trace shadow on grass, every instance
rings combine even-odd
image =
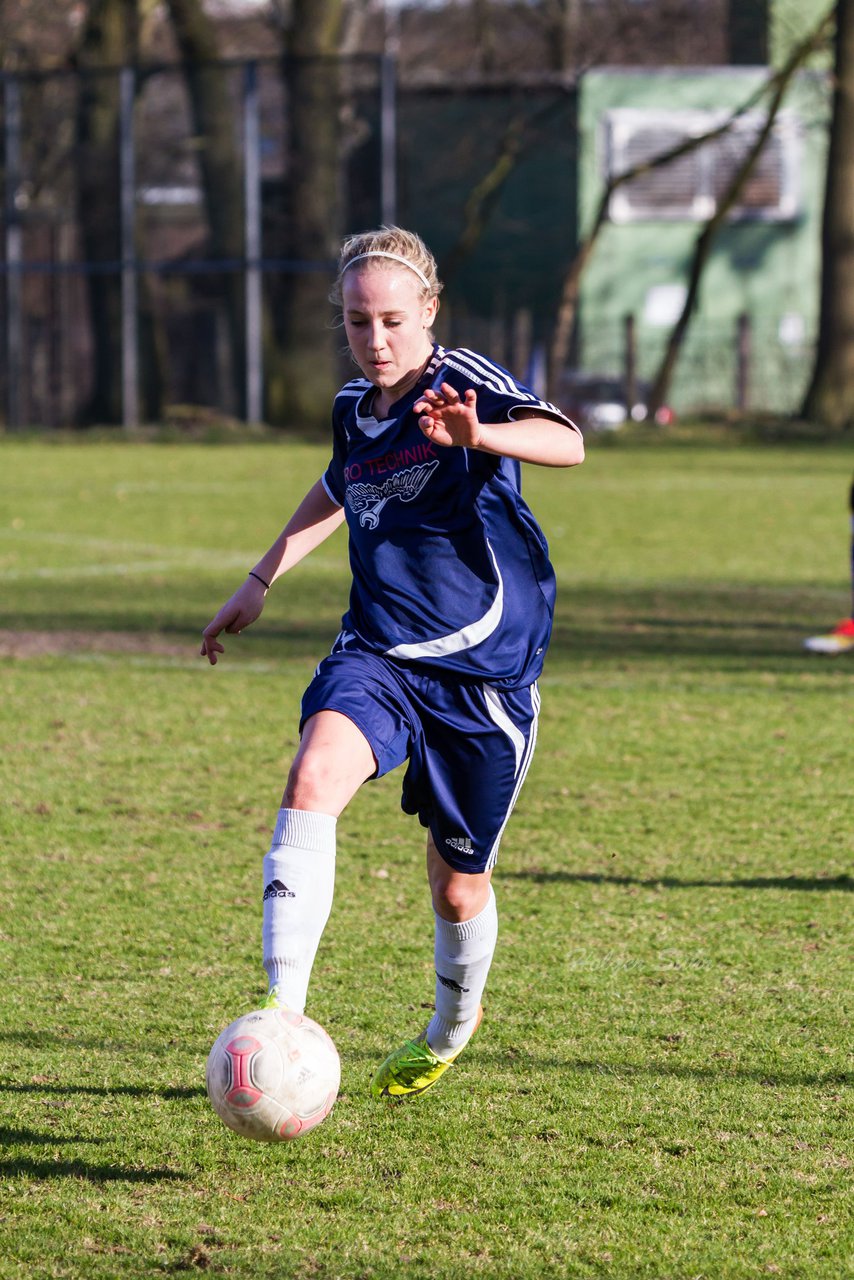
[[[21,611],[12,618],[3,619],[0,638],[17,658],[72,657],[91,653],[124,655],[128,658],[149,656],[198,661],[200,670],[208,665],[200,656],[201,628],[205,619],[200,616],[191,627],[181,620],[133,615],[127,611],[77,612],[65,610],[51,616]],[[267,623],[256,628],[250,636],[222,636],[229,657],[243,661],[276,659],[282,661],[309,659],[316,663],[329,652],[340,627],[340,616],[324,624],[297,616],[286,626]],[[342,613],[346,605],[346,596],[342,601]]]
[[[0,1147],[13,1147],[20,1143],[25,1144],[29,1147],[66,1147],[68,1143],[81,1142],[85,1143],[89,1146],[98,1146],[102,1143],[106,1142],[106,1138],[83,1138],[78,1134],[41,1133],[36,1129],[6,1129],[0,1124]]]
[[[832,625],[842,604],[834,604],[832,591],[817,592],[801,584],[731,584],[713,583],[593,587],[568,584],[561,586],[551,648],[553,656],[605,661],[611,659],[702,658],[787,659],[807,669],[826,670],[829,664],[802,650],[802,638]],[[21,607],[4,621],[4,630],[74,633],[74,652],[86,651],[82,637],[91,636],[94,647],[100,632],[118,632],[138,637],[140,655],[158,639],[171,638],[188,657],[197,656],[200,631],[208,616],[170,616],[153,605],[148,609],[128,609],[110,593],[96,599],[97,585],[89,584],[86,611],[51,594],[44,609]],[[322,611],[311,593],[293,596],[287,626],[272,618],[259,624],[250,637],[230,638],[230,654],[243,658],[289,660],[311,658],[316,661],[329,651],[348,601],[345,589],[325,603]]]
[[[561,871],[550,872],[531,869],[513,872],[496,871],[496,879],[525,880],[540,884],[559,883],[596,884],[653,888],[668,888],[777,889],[800,891],[830,891],[851,892],[854,888],[854,877],[844,874],[832,877],[748,877],[730,880],[696,879],[682,879],[668,876],[644,878],[596,873],[577,873]]]
[[[566,586],[560,591],[551,648],[552,656],[595,660],[677,658],[786,659],[799,669],[828,671],[828,662],[802,649],[804,637],[831,627],[844,603],[833,600],[832,593],[815,591],[801,584],[737,584],[713,582],[692,584],[663,583],[636,587],[608,587]]]
[[[689,1080],[702,1080],[716,1083],[735,1082],[750,1082],[767,1087],[829,1087],[846,1086],[852,1082],[852,1076],[844,1071],[835,1070],[819,1073],[804,1073],[732,1067],[723,1064],[719,1067],[656,1062],[642,1064],[593,1061],[582,1059],[556,1059],[528,1058],[526,1066],[536,1072],[559,1070],[580,1074],[594,1074],[618,1078],[659,1077]],[[478,1056],[493,1060],[496,1064],[512,1062],[517,1068],[523,1064],[523,1057],[485,1051],[478,1046]]]
[[[30,1177],[49,1180],[63,1178],[73,1178],[92,1183],[124,1182],[139,1183],[156,1183],[164,1181],[186,1181],[189,1175],[166,1168],[139,1168],[108,1164],[100,1165],[78,1160],[68,1161],[38,1160],[22,1157],[18,1158],[0,1159],[0,1177]],[[61,1145],[63,1139],[56,1144]]]
[[[666,1078],[707,1081],[711,1083],[753,1083],[768,1087],[808,1087],[819,1088],[845,1086],[852,1082],[851,1073],[840,1070],[810,1073],[733,1066],[721,1061],[721,1065],[685,1064],[674,1062],[650,1061],[646,1063],[560,1058],[551,1053],[539,1054],[516,1049],[489,1048],[486,1042],[473,1043],[470,1060],[473,1065],[482,1064],[491,1072],[512,1071],[520,1092],[541,1093],[540,1077],[562,1072],[580,1075],[600,1075],[617,1079],[638,1078]],[[362,1049],[350,1044],[346,1050],[346,1057],[350,1062],[361,1060],[377,1063],[377,1052],[367,1047]]]
[[[26,1094],[75,1095],[79,1094],[98,1097],[126,1096],[140,1098],[159,1098],[165,1100],[183,1100],[207,1096],[204,1086],[169,1086],[162,1088],[146,1086],[123,1085],[109,1086],[92,1086],[83,1084],[41,1083],[24,1083],[6,1082],[0,1084],[0,1093]],[[15,1037],[13,1033],[5,1033],[3,1039],[14,1041]]]
[[[9,1042],[33,1048],[44,1048],[51,1047],[80,1049],[115,1054],[133,1055],[141,1052],[142,1047],[139,1042],[116,1040],[99,1037],[78,1035],[46,1029],[34,1029],[30,1027],[12,1031],[0,1031],[0,1043]],[[146,1056],[161,1059],[169,1058],[174,1061],[174,1049],[166,1043],[159,1043],[154,1045],[146,1044],[144,1050]],[[189,1049],[196,1047],[190,1044]]]
[[[76,1135],[59,1135],[55,1132],[46,1133],[27,1129],[13,1129],[0,1126],[0,1146],[8,1146],[17,1144],[58,1146],[77,1143],[94,1144],[103,1144],[107,1139],[96,1137],[89,1138]]]
[[[751,663],[786,660],[800,669],[828,670],[828,660],[806,652],[802,646],[803,638],[809,634],[828,629],[831,624],[819,619],[818,623],[795,625],[788,621],[772,624],[728,622],[711,618],[695,622],[676,617],[644,620],[619,618],[601,625],[575,626],[557,625],[549,648],[552,657],[570,657],[580,660],[604,662],[616,660],[635,661],[662,659],[748,659]]]

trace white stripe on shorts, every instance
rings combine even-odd
[[[484,684],[483,689],[488,712],[493,722],[507,734],[514,746],[516,759],[514,777],[518,772],[526,744],[525,735],[517,727],[507,713],[498,691],[492,686]]]
[[[499,692],[491,686],[483,685],[487,710],[492,720],[511,738],[516,755],[516,769],[514,789],[507,812],[489,854],[486,869],[492,869],[496,864],[500,842],[505,828],[514,808],[532,760],[536,744],[540,703],[540,698],[537,682],[531,685],[531,699],[533,716],[526,745],[524,736],[507,714],[501,702]]]

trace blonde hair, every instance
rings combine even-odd
[[[384,226],[377,230],[359,233],[346,238],[342,244],[338,261],[338,274],[329,299],[338,306],[342,304],[342,286],[345,272],[358,261],[369,260],[377,266],[402,266],[411,270],[420,282],[422,303],[439,294],[443,287],[438,275],[437,267],[434,257],[423,241],[417,234],[395,226]]]

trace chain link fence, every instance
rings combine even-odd
[[[544,364],[563,281],[577,245],[577,90],[559,76],[473,84],[399,83],[393,59],[373,55],[342,59],[233,61],[202,67],[163,66],[2,76],[3,195],[0,291],[0,413],[8,428],[158,420],[184,406],[251,420],[300,421],[304,414],[294,384],[307,379],[306,395],[326,412],[329,392],[351,369],[326,301],[341,235],[392,220],[420,231],[436,254],[446,287],[438,327],[440,340],[477,347],[543,388]],[[672,391],[678,409],[727,408],[745,400],[736,335],[697,323],[691,327]],[[754,318],[746,405],[787,412],[797,405],[812,355],[804,342],[770,329]],[[625,366],[621,326],[584,336],[585,364],[617,374]],[[640,376],[651,376],[664,335],[638,331],[637,364]]]
[[[727,323],[711,321],[698,314],[692,319],[679,355],[668,400],[680,417],[694,417],[731,411],[784,415],[797,412],[804,398],[812,372],[815,346],[799,326],[782,319],[744,314]],[[652,383],[664,354],[669,331],[635,322],[631,327],[632,338],[627,341],[627,318],[586,328],[581,317],[585,366],[601,375],[620,378],[630,366],[641,383]]]

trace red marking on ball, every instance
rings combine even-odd
[[[249,1062],[252,1056],[262,1048],[262,1043],[253,1036],[243,1035],[235,1038],[225,1048],[231,1068],[231,1084],[225,1096],[229,1103],[239,1109],[244,1109],[255,1106],[263,1094],[252,1084],[249,1068]]]

